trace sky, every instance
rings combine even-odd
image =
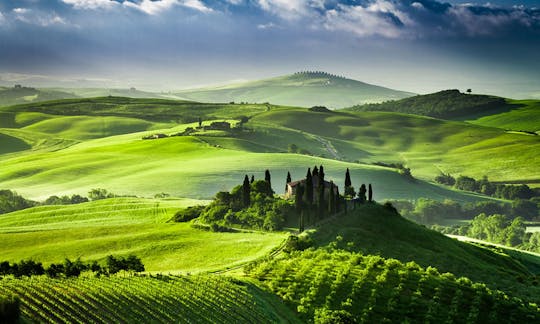
[[[471,89],[476,93],[486,93],[515,98],[540,98],[540,0],[498,0],[487,2],[420,0],[91,0],[0,0],[0,84],[21,84],[44,87],[136,87],[143,90],[166,91],[272,77],[307,70],[320,70],[375,84],[417,93],[427,93],[450,88]]]

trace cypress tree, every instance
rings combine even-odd
[[[322,185],[320,184],[318,188],[318,208],[319,218],[322,218],[324,214],[325,206],[326,206],[324,196],[324,185]]]
[[[295,207],[297,212],[299,216],[299,231],[303,233],[304,227],[304,205],[303,200],[304,188],[302,184],[298,184],[297,191],[296,189],[295,203]]]
[[[317,176],[319,175],[319,171],[317,167],[318,166],[314,166],[312,174],[312,176]]]
[[[250,182],[247,174],[246,173],[244,180],[242,190],[243,188],[242,194],[243,192],[243,202],[245,208],[249,207],[250,203],[250,190],[251,190],[250,186]]]
[[[251,177],[250,183],[253,183],[255,179],[253,174]]]
[[[291,176],[289,171],[288,170],[287,175],[285,186],[285,192],[287,192],[287,184],[291,182],[292,181]]]
[[[366,188],[365,184],[362,184],[359,190],[358,195],[359,198],[361,203],[364,203],[366,200]]]
[[[368,186],[368,201],[371,202],[373,201],[373,195],[372,186],[370,183]]]
[[[335,205],[335,209],[337,213],[338,212],[341,210],[340,202],[341,202],[339,191],[339,189],[336,185]]]
[[[325,175],[323,165],[320,165],[319,170],[319,175],[320,183],[324,183],[324,179]]]
[[[333,182],[330,182],[330,188],[328,202],[328,211],[331,216],[334,212],[335,208],[335,199],[334,186]]]
[[[265,180],[270,186],[271,184],[271,176],[269,170],[267,170],[269,169],[265,170]]]
[[[304,199],[308,206],[311,206],[313,203],[313,183],[312,176],[310,168],[309,167],[306,176],[305,186]]]
[[[350,176],[349,169],[347,168],[345,177],[345,181],[344,186],[345,188],[353,186],[352,185],[352,184]]]

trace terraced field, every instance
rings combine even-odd
[[[22,320],[30,322],[114,323],[118,322],[141,323],[226,323],[234,322],[259,323],[281,322],[286,323],[296,323],[295,314],[279,303],[276,297],[266,293],[252,284],[220,276],[209,275],[203,276],[110,277],[66,279],[32,278],[22,279],[0,279],[0,295],[14,295],[20,297],[21,303]]]

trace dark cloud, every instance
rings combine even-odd
[[[530,6],[514,7],[510,5],[477,5],[429,0],[168,0],[59,0],[53,1],[0,1],[0,71],[38,74],[61,73],[84,76],[92,74],[104,79],[137,78],[169,88],[179,84],[208,83],[211,77],[254,77],[313,68],[338,72],[357,71],[359,76],[378,78],[376,67],[388,73],[388,79],[399,77],[417,69],[425,69],[427,64],[434,64],[432,70],[445,76],[440,79],[456,78],[453,70],[461,66],[477,71],[478,79],[493,81],[489,71],[496,67],[507,72],[509,79],[527,78],[534,84],[540,84],[539,76],[532,73],[540,69],[536,56],[540,34],[540,10]]]

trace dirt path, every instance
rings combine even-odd
[[[331,142],[319,136],[315,135],[313,135],[314,139],[321,143],[326,151],[335,159],[338,160],[342,160],[342,157],[341,157],[336,149]]]

